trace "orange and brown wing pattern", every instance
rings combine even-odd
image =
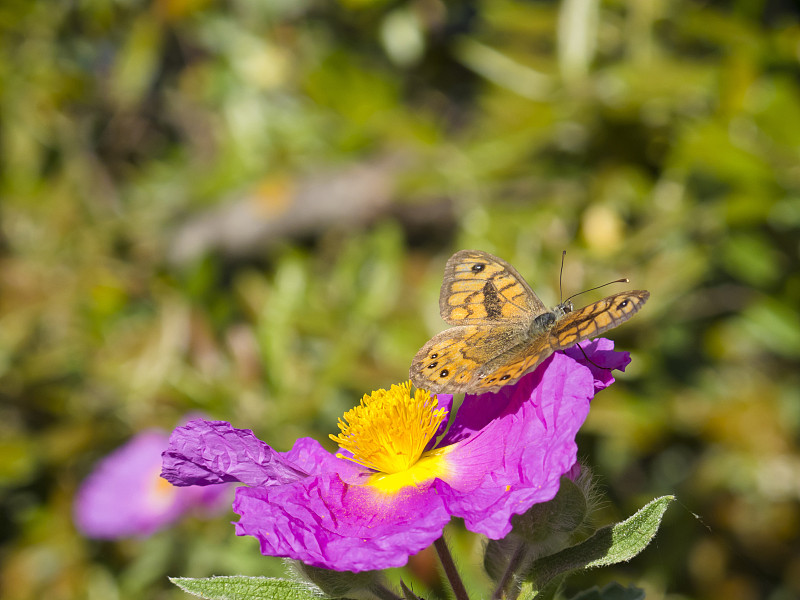
[[[567,314],[558,321],[550,333],[550,344],[556,350],[564,349],[572,346],[583,340],[596,336],[623,323],[632,317],[643,305],[649,297],[649,292],[644,290],[632,290],[613,295],[580,309]]]
[[[548,335],[544,334],[534,338],[523,345],[516,347],[494,360],[486,364],[481,370],[480,376],[469,393],[483,393],[496,390],[505,385],[513,384],[527,373],[533,370],[555,351],[550,344]]]
[[[611,296],[573,312],[568,313],[557,321],[552,329],[497,357],[482,368],[478,379],[470,393],[480,393],[497,390],[501,386],[514,383],[524,375],[533,370],[555,351],[565,349],[617,326],[632,317],[649,298],[649,292],[642,290],[633,290]]]
[[[548,310],[513,267],[501,259],[482,251],[462,250],[451,256],[446,265],[440,296],[440,312],[445,321],[455,326],[433,337],[414,357],[410,370],[410,377],[415,386],[437,393],[479,393],[491,391],[512,383],[534,369],[556,350],[562,350],[617,326],[637,312],[649,297],[649,292],[641,290],[622,292],[578,310],[564,314],[572,305],[567,303],[554,309],[555,324],[550,317],[534,323],[535,319]]]
[[[480,369],[487,363],[503,353],[507,348],[515,346],[522,338],[523,332],[520,328],[506,326],[488,327],[476,325],[454,327],[437,334],[419,350],[412,362],[409,373],[412,382],[416,387],[426,389],[435,393],[463,393],[473,389],[478,379]]]
[[[505,322],[526,322],[545,311],[545,307],[529,286],[513,267],[501,259],[485,252],[476,250],[462,250],[451,256],[446,265],[439,303],[442,318],[451,325],[485,324],[490,325]]]

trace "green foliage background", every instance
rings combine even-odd
[[[559,253],[567,248],[563,287],[568,294],[623,276],[653,294],[643,313],[611,335],[634,361],[617,385],[598,396],[578,445],[611,500],[599,517],[600,524],[625,517],[655,495],[674,493],[686,508],[671,511],[655,544],[624,569],[595,573],[583,583],[636,582],[653,598],[784,599],[800,594],[800,11],[794,3],[773,1],[607,0],[522,1],[240,0],[86,0],[79,2],[5,2],[0,9],[0,506],[2,591],[5,598],[181,598],[165,575],[280,574],[280,560],[260,557],[254,540],[234,537],[229,514],[212,521],[191,518],[149,539],[99,543],[81,538],[71,522],[72,494],[97,460],[147,426],[171,429],[186,412],[197,411],[250,428],[281,451],[302,435],[326,440],[338,417],[365,393],[405,379],[411,357],[427,338],[444,327],[436,305],[444,261],[457,248],[481,248],[515,264],[549,305],[558,301]],[[413,563],[419,583],[436,586],[424,556]],[[480,541],[457,535],[464,557],[480,551]]]

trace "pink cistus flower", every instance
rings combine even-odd
[[[73,507],[74,522],[79,530],[87,537],[102,539],[114,539],[133,536],[146,537],[174,522],[190,510],[197,508],[203,513],[217,513],[228,507],[223,503],[225,492],[224,488],[175,488],[159,476],[161,468],[161,456],[169,441],[168,432],[156,429],[150,429],[139,433],[126,443],[101,460],[83,482],[76,494]]]
[[[239,481],[249,487],[237,487],[233,509],[241,518],[235,523],[236,535],[251,535],[259,540],[262,554],[296,559],[316,567],[357,572],[405,565],[409,556],[435,542],[452,516],[462,518],[467,528],[496,540],[510,533],[512,516],[526,512],[533,504],[548,501],[557,493],[561,476],[570,473],[576,463],[576,434],[586,418],[594,393],[615,381],[607,369],[623,369],[630,362],[627,353],[614,352],[611,340],[599,339],[583,344],[592,366],[577,348],[555,354],[516,384],[478,396],[467,396],[444,436],[452,405],[452,395],[433,398],[423,390],[411,391],[410,382],[369,394],[339,422],[341,433],[332,437],[341,448],[334,456],[313,439],[301,437],[289,452],[278,452],[255,437],[251,430],[235,429],[228,422],[195,420],[175,430],[163,458],[163,477],[179,487]]]

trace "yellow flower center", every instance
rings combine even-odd
[[[420,461],[426,446],[448,414],[445,408],[437,408],[437,402],[427,391],[418,389],[411,395],[411,381],[402,384],[394,385],[388,390],[381,389],[363,397],[360,404],[349,411],[338,422],[341,434],[329,436],[343,448],[353,453],[352,457],[337,455],[384,474],[394,474],[407,471]]]
[[[178,489],[166,480],[160,477],[161,467],[159,463],[153,470],[153,475],[147,488],[146,498],[152,508],[165,509],[173,503]]]

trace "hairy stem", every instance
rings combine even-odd
[[[434,547],[437,552],[447,578],[454,593],[456,600],[469,600],[469,597],[457,570],[451,554],[443,537],[439,537],[434,543]]]
[[[511,557],[504,573],[493,593],[491,597],[494,600],[500,600],[506,591],[513,577],[520,566],[526,552],[526,547],[524,542],[520,541],[514,553]]]

